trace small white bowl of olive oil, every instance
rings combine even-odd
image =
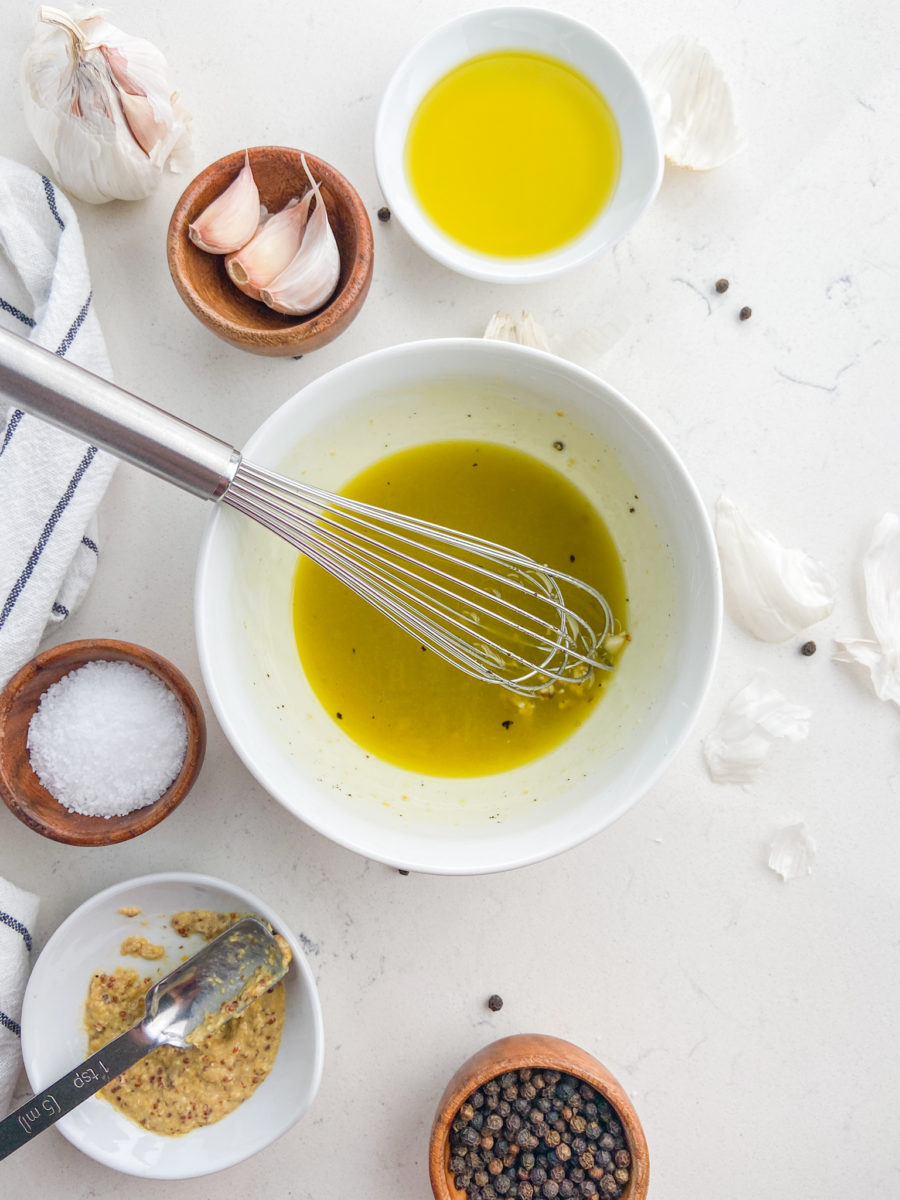
[[[416,243],[437,261],[465,275],[493,282],[530,282],[551,278],[582,264],[616,243],[635,223],[654,198],[662,179],[663,161],[651,109],[637,75],[617,49],[593,29],[567,16],[535,8],[500,8],[466,14],[431,32],[408,53],[390,80],[381,103],[375,131],[375,166],[388,206]]]

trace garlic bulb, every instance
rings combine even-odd
[[[40,24],[22,62],[22,84],[26,124],[62,187],[83,201],[100,204],[112,199],[139,200],[153,192],[164,168],[176,173],[185,167],[189,154],[188,114],[182,109],[168,84],[166,59],[149,41],[131,36],[109,23],[98,9],[76,8],[71,16],[46,5],[38,10]]]
[[[260,222],[260,209],[259,192],[250,167],[249,154],[245,151],[244,165],[232,183],[189,225],[188,234],[191,241],[200,249],[210,254],[228,254],[240,249],[249,242],[256,232]]]
[[[310,189],[301,201],[293,200],[284,209],[262,221],[248,244],[226,256],[225,267],[230,279],[244,293],[254,299],[260,299],[260,289],[267,286],[292,260],[300,247],[307,222],[309,209],[314,193]]]
[[[300,247],[291,262],[260,293],[260,297],[269,307],[286,314],[303,315],[318,309],[329,299],[338,284],[340,273],[340,253],[327,214],[319,185],[312,179],[304,155],[301,160],[313,190],[315,206],[306,226]]]
[[[665,156],[676,165],[696,170],[717,168],[744,148],[744,141],[737,126],[730,87],[708,50],[695,40],[677,35],[655,50],[645,64],[642,75],[660,135]]]

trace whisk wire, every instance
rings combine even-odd
[[[481,538],[332,494],[243,461],[222,500],[278,534],[344,583],[423,644],[468,673],[526,695],[545,689],[552,682],[583,682],[594,669],[608,670],[611,665],[601,647],[612,626],[612,615],[604,596],[571,575],[540,565],[524,555]],[[603,619],[598,631],[582,614],[567,606],[561,584],[579,591]]]

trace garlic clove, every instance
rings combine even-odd
[[[313,180],[304,156],[302,156],[303,165],[314,194],[315,206],[306,226],[300,247],[291,262],[260,293],[260,298],[270,307],[280,312],[293,315],[305,315],[321,307],[333,293],[340,278],[340,253],[329,221],[319,185]]]
[[[263,218],[251,240],[240,249],[229,254],[225,260],[225,269],[231,280],[242,292],[256,300],[260,300],[260,289],[268,285],[293,259],[301,245],[314,192],[310,189],[300,201],[293,201],[278,213]]]
[[[189,226],[189,239],[200,249],[213,254],[227,254],[242,248],[253,236],[259,224],[260,204],[258,189],[253,176],[249,161],[249,153],[245,152],[244,166],[232,182]]]
[[[707,170],[720,166],[744,148],[744,141],[737,124],[731,90],[727,81],[708,50],[697,41],[683,36],[676,36],[657,48],[645,63],[642,77],[659,131],[665,155],[674,165],[695,170]]]
[[[128,62],[118,49],[104,45],[99,47],[101,53],[106,60],[119,93],[119,98],[126,122],[136,142],[149,158],[152,151],[166,136],[167,126],[157,115],[145,89],[129,74]]]

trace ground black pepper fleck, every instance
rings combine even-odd
[[[630,1180],[631,1157],[617,1112],[592,1086],[573,1076],[552,1070],[536,1071],[526,1068],[487,1081],[464,1101],[451,1124],[448,1167],[457,1188],[470,1200],[578,1200],[595,1196],[615,1200],[625,1192]],[[488,1008],[497,1012],[504,1002],[494,994],[488,1000]]]
[[[553,442],[553,448],[558,451],[564,451],[564,443],[559,440]]]
[[[748,319],[752,316],[752,309],[748,306],[743,306],[740,310],[739,314],[739,318],[742,322]]]
[[[817,647],[815,641],[808,641],[802,645],[800,649],[800,653],[805,656],[812,656],[816,651]]]
[[[391,218],[391,211],[388,206],[383,206],[378,209],[377,214],[378,220],[386,224]]]
[[[729,286],[729,280],[725,278],[721,278],[716,281],[715,287],[716,293],[722,294],[728,290]]]

